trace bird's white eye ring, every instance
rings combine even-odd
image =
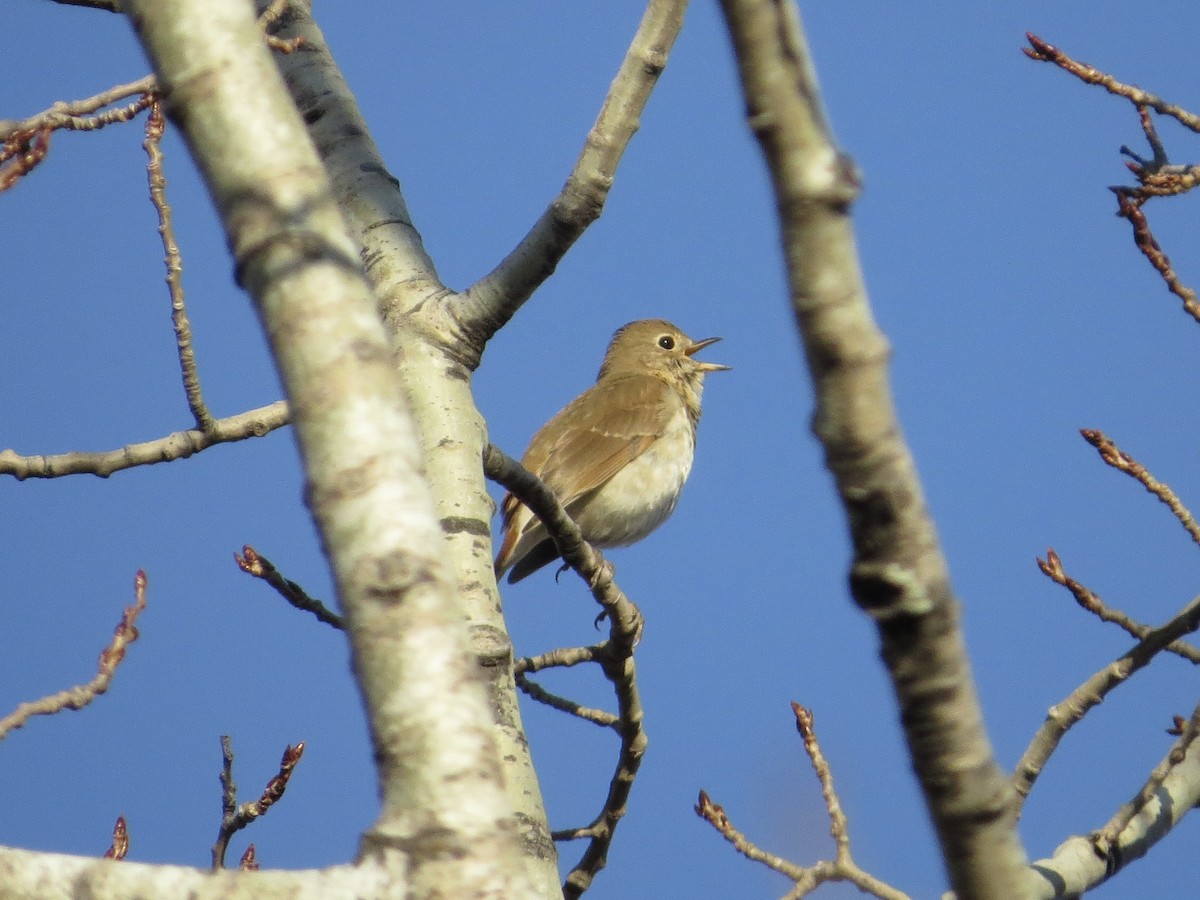
[[[669,335],[661,335],[657,341],[657,345],[661,348],[668,351],[674,349],[675,345],[675,341],[673,337]]]

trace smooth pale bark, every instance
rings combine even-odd
[[[364,838],[363,861],[381,865],[412,896],[535,896],[521,861],[520,835],[506,799],[491,708],[467,644],[462,601],[443,562],[442,532],[424,476],[419,441],[369,285],[320,161],[244,0],[144,0],[129,3],[129,13],[158,74],[169,114],[182,131],[209,187],[227,233],[238,277],[254,300],[287,392],[307,477],[307,497],[335,576],[374,746],[383,813]]]

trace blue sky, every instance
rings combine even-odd
[[[854,213],[871,300],[893,346],[896,401],[948,554],[996,754],[1010,768],[1051,705],[1128,646],[1037,572],[1033,558],[1054,545],[1070,573],[1139,619],[1162,622],[1196,594],[1197,550],[1156,500],[1101,463],[1076,429],[1100,427],[1189,501],[1199,498],[1196,329],[1135,250],[1106,185],[1128,180],[1116,148],[1142,145],[1132,108],[1020,54],[1025,30],[1185,106],[1200,107],[1190,3],[1019,2],[963,10],[959,4],[803,4],[827,106],[840,142],[863,170],[866,190]],[[705,357],[735,367],[709,380],[695,469],[675,517],[642,545],[613,553],[619,581],[648,617],[639,662],[651,745],[608,863],[590,894],[598,898],[777,897],[787,882],[740,857],[690,811],[702,787],[762,846],[803,864],[833,853],[824,808],[792,723],[789,700],[811,706],[847,812],[857,861],[913,896],[934,896],[945,883],[909,768],[872,626],[847,598],[847,536],[808,423],[813,406],[787,304],[767,178],[746,127],[727,40],[715,3],[697,2],[620,171],[605,214],[488,350],[474,385],[494,442],[516,456],[540,424],[592,381],[611,330],[633,318],[669,317],[696,338],[725,336]],[[85,711],[33,722],[0,745],[0,843],[99,855],[118,812],[129,817],[133,859],[205,865],[218,822],[219,734],[232,734],[243,799],[261,789],[287,742],[309,745],[282,804],[234,841],[234,856],[252,839],[265,866],[305,867],[347,860],[376,809],[369,753],[340,635],[296,613],[234,567],[231,553],[249,542],[316,595],[330,596],[330,584],[302,503],[294,441],[287,430],[167,465],[48,482],[0,480],[0,710],[87,679],[143,567],[151,606],[111,692]],[[367,2],[318,5],[318,16],[447,285],[467,287],[510,249],[563,183],[641,12],[634,2],[605,3],[603,13],[550,2],[438,7]],[[55,136],[50,160],[0,201],[4,298],[0,358],[0,445],[30,454],[116,447],[187,427],[138,126]],[[1026,806],[1021,831],[1033,858],[1106,821],[1168,749],[1170,715],[1191,713],[1197,680],[1183,662],[1164,658],[1067,736]],[[227,416],[280,396],[250,305],[234,286],[222,236],[179,141],[168,139],[166,160],[201,375],[211,409]],[[146,64],[120,17],[27,0],[6,9],[0,118],[17,118],[143,75]],[[525,713],[554,828],[583,824],[599,809],[616,744],[596,728],[527,705]],[[579,583],[542,573],[503,594],[520,654],[593,640],[594,605]],[[1168,897],[1200,875],[1191,820],[1098,896]],[[1150,206],[1151,223],[1186,281],[1198,278],[1186,200]],[[597,676],[573,672],[544,680],[550,689],[611,707]],[[1187,133],[1167,122],[1159,129],[1177,163],[1193,161]],[[837,885],[817,896],[859,896]]]

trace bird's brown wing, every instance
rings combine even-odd
[[[661,379],[647,375],[631,375],[598,383],[578,398],[550,422],[564,418],[575,421],[565,429],[551,429],[549,422],[534,438],[526,455],[525,466],[539,475],[567,508],[602,485],[655,442],[663,432],[674,408],[670,402],[670,387]]]
[[[523,465],[542,479],[570,512],[572,505],[598,488],[651,445],[664,430],[673,410],[668,384],[657,378],[646,374],[604,380],[582,394],[553,418],[534,436],[522,460]],[[513,563],[521,537],[542,527],[536,518],[514,521],[522,504],[511,493],[504,498],[502,509],[505,537],[496,562],[498,574]],[[564,429],[557,425],[562,421],[573,423]]]

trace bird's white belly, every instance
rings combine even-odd
[[[577,521],[585,537],[591,542],[602,547],[624,546],[640,540],[660,526],[673,512],[691,468],[694,451],[694,432],[685,414],[681,410],[676,419],[663,435],[645,451],[615,474],[580,510]]]

